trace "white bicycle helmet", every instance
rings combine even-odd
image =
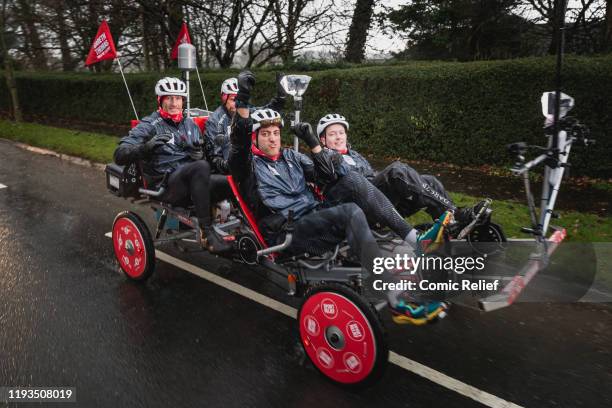
[[[237,78],[234,77],[226,79],[222,84],[221,87],[221,93],[224,94],[228,95],[237,94],[238,92],[238,83]]]
[[[344,125],[347,130],[349,129],[349,124],[345,117],[341,115],[337,114],[327,114],[319,120],[317,127],[317,134],[320,138],[323,133],[328,126],[334,124],[340,124]]]
[[[181,80],[177,78],[171,77],[166,77],[159,80],[155,87],[155,92],[157,96],[175,95],[178,96],[187,97],[187,89],[185,83]]]
[[[253,126],[252,130],[255,132],[259,130],[262,126],[277,125],[282,128],[284,125],[283,119],[279,113],[271,109],[261,109],[254,111],[251,115],[253,122]]]

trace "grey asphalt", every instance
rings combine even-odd
[[[0,141],[0,183],[9,186],[0,190],[0,386],[71,386],[77,389],[77,406],[207,407],[214,406],[284,407],[289,406],[350,407],[459,407],[482,406],[475,401],[391,364],[380,383],[365,390],[346,390],[323,379],[309,363],[303,361],[294,320],[175,267],[159,261],[154,276],[144,284],[129,283],[117,269],[110,240],[103,235],[110,230],[116,212],[130,208],[150,219],[150,209],[134,206],[107,193],[102,172],[22,150],[8,142]],[[612,310],[609,304],[567,303],[525,303],[487,314],[459,306],[453,308],[448,318],[427,327],[398,327],[385,317],[391,350],[505,400],[528,407],[612,407]],[[169,246],[161,249],[176,257],[296,307],[299,303],[261,277],[260,271],[204,254],[182,254]]]

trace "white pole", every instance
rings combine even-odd
[[[136,119],[139,120],[139,118],[136,109],[129,90],[126,79],[123,72],[121,64],[119,59],[119,55],[117,52],[117,56],[116,59],[118,63],[119,68],[128,94]]]
[[[294,149],[297,153],[299,150],[299,138],[296,136],[294,136]],[[295,112],[295,121],[294,125],[297,125],[300,121],[300,112],[301,111],[297,110]]]
[[[187,93],[187,107],[186,111],[187,113],[187,117],[190,117],[190,88],[189,75],[189,71],[187,70],[186,69],[185,73]]]
[[[201,90],[205,105],[206,110],[208,111],[208,108],[206,99],[202,84],[202,82],[200,76],[199,71],[196,65],[196,70],[200,86]]]

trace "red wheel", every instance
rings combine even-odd
[[[362,386],[373,383],[382,375],[387,364],[388,352],[383,326],[375,309],[354,291],[346,286],[338,284],[328,284],[310,289],[299,311],[298,319],[302,345],[313,364],[324,376],[337,383],[353,386]]]
[[[124,211],[116,216],[113,224],[112,237],[115,255],[121,269],[129,279],[141,281],[147,279],[153,272],[155,265],[155,251],[151,235],[144,221],[137,215],[128,211]]]

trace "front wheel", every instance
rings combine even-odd
[[[155,266],[155,251],[153,241],[149,230],[143,220],[137,214],[127,211],[118,214],[113,222],[112,237],[115,255],[121,269],[129,279],[139,281],[145,280],[153,273]]]
[[[380,378],[386,369],[389,353],[384,328],[376,310],[363,298],[347,286],[332,283],[314,287],[307,292],[298,314],[298,318],[301,342],[305,351],[316,368],[329,379],[340,384],[350,386],[364,386],[372,384]]]

